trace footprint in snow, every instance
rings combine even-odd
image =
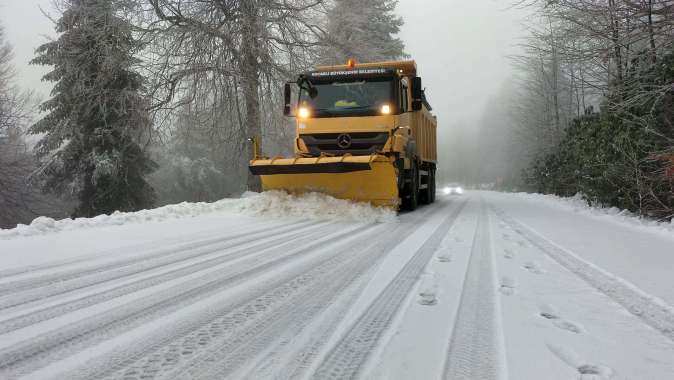
[[[434,274],[427,273],[422,275],[421,278],[419,288],[419,296],[418,303],[422,305],[429,306],[437,304],[437,282],[436,278]]]
[[[437,256],[437,260],[444,263],[447,262],[451,262],[452,260],[452,255],[451,253],[447,251],[442,251],[444,252],[440,252]]]
[[[535,262],[526,262],[522,267],[532,273],[536,274],[540,274],[544,273],[539,264]]]
[[[553,325],[561,329],[569,331],[578,334],[583,332],[584,330],[582,326],[576,323],[567,320],[560,317],[556,311],[550,307],[543,307],[539,315],[544,318],[552,321]]]
[[[503,253],[504,258],[509,259],[513,259],[515,255],[513,251],[509,249],[504,249],[504,255]]]
[[[580,374],[580,380],[605,380],[610,379],[613,375],[613,370],[610,368],[604,366],[598,365],[585,364],[578,367],[577,368]]]
[[[509,296],[514,294],[515,290],[515,282],[513,278],[507,276],[503,276],[501,280],[499,291],[504,295]]]
[[[569,331],[573,333],[579,334],[583,332],[583,328],[580,325],[570,321],[562,319],[557,319],[553,321],[553,324],[557,327],[561,329]]]
[[[551,352],[568,365],[578,371],[579,375],[579,380],[608,380],[612,378],[615,372],[611,368],[601,365],[589,364],[585,361],[581,359],[579,355],[573,350],[571,348],[554,345],[547,343],[546,345]]]

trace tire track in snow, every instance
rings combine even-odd
[[[448,215],[419,249],[415,253],[410,260],[358,319],[350,329],[331,350],[311,378],[330,379],[351,379],[356,377],[383,334],[390,324],[401,305],[416,283],[420,274],[439,247],[444,237],[449,231],[466,204],[466,200]]]
[[[227,318],[232,321],[239,315],[246,315],[245,327],[236,329],[224,337],[220,337],[214,347],[190,361],[185,369],[166,374],[161,378],[178,379],[226,379],[237,369],[256,354],[264,351],[284,331],[300,332],[304,326],[330,305],[336,295],[340,294],[354,281],[373,265],[380,256],[378,251],[362,250],[363,245],[359,247],[351,247],[350,257],[330,262],[316,269],[314,274],[303,275],[308,279],[299,289],[280,296],[275,295],[267,296],[274,301],[268,307],[270,311],[253,319],[245,310],[251,306],[242,308]],[[202,327],[201,331],[210,329]],[[355,252],[361,254],[354,257]],[[371,245],[367,248],[376,248]]]
[[[299,251],[306,252],[312,250],[321,251],[315,259],[289,268],[268,280],[257,284],[249,290],[238,293],[226,301],[216,303],[172,324],[170,329],[159,330],[130,345],[115,349],[112,353],[91,360],[68,374],[64,378],[73,379],[136,377],[141,375],[155,377],[162,367],[169,367],[174,364],[177,357],[191,355],[198,349],[203,347],[212,339],[217,338],[231,329],[241,328],[248,326],[248,322],[253,323],[253,331],[257,331],[255,321],[273,305],[279,301],[284,301],[299,289],[306,289],[310,295],[317,291],[312,285],[311,280],[327,276],[344,261],[344,256],[356,256],[363,253],[357,249],[372,241],[372,231],[377,228],[385,231],[388,225],[372,225],[341,232],[329,241],[321,241],[309,247],[302,247]],[[291,313],[298,309],[295,304],[287,304],[293,307]],[[249,274],[249,281],[253,279]]]
[[[33,338],[26,340],[6,349],[0,350],[0,378],[7,374],[24,374],[37,369],[53,361],[62,359],[77,351],[104,340],[110,336],[194,303],[225,288],[245,282],[257,275],[300,257],[311,255],[312,251],[339,240],[352,233],[352,228],[316,239],[314,236],[287,242],[279,247],[278,242],[266,248],[278,252],[283,248],[287,248],[283,255],[263,263],[243,264],[227,270],[215,272],[185,284],[180,284],[151,295],[130,302],[110,311],[103,312]]]
[[[66,260],[52,261],[48,263],[25,266],[2,270],[0,270],[0,280],[4,280],[8,278],[15,277],[23,274],[30,273],[63,267],[88,261],[92,261],[100,259],[100,255],[95,254],[93,255],[86,255],[73,258]]]
[[[0,284],[0,295],[34,288],[47,286],[85,276],[98,274],[119,268],[127,267],[156,259],[163,259],[168,255],[189,251],[221,243],[262,234],[279,234],[298,226],[311,225],[307,222],[298,222],[290,224],[259,228],[252,230],[204,240],[181,244],[174,247],[152,250],[148,253],[129,258],[83,268],[78,268],[55,273],[41,274],[35,277]],[[79,258],[55,264],[45,264],[7,270],[5,277],[14,276],[32,271],[48,269],[96,259],[97,258]]]
[[[270,353],[258,359],[257,368],[246,374],[247,377],[260,379],[273,378],[277,380],[290,379],[301,379],[306,378],[306,374],[315,358],[327,343],[337,327],[361,293],[361,289],[367,285],[368,276],[353,281],[349,288],[325,311],[311,322],[312,325],[297,333],[291,332],[287,333],[287,338],[280,337],[273,348],[269,349]],[[420,228],[429,217],[438,213],[448,211],[446,207],[440,208],[435,207],[422,213],[417,212],[410,214],[410,220],[406,221],[404,225],[391,232],[391,238],[386,240],[383,244],[391,244],[387,250],[392,250],[399,245]],[[287,346],[296,338],[302,339],[300,334],[304,334],[305,340],[301,347]],[[372,267],[373,273],[379,262]]]
[[[47,263],[16,267],[8,269],[0,270],[0,280],[3,286],[8,283],[7,279],[29,273],[33,274],[44,271],[53,270],[60,267],[66,267],[87,262],[95,262],[117,253],[117,250],[97,251],[61,260],[54,260]],[[118,249],[141,251],[139,252],[147,251],[147,254],[140,254],[146,257],[151,253],[158,250],[152,246],[157,243],[151,241],[135,245],[118,247]],[[214,239],[208,239],[206,240],[198,240],[190,242],[172,242],[174,250],[189,244],[205,243]],[[234,238],[238,235],[255,232],[252,230],[249,231],[245,228],[235,228],[229,236],[229,238]],[[266,228],[273,228],[273,224],[267,225],[263,224],[259,230]],[[35,275],[43,280],[44,276],[54,274],[52,273]],[[164,252],[171,243],[167,243],[166,247],[161,251]],[[220,236],[216,239],[222,239],[226,236]],[[112,264],[111,261],[106,264]],[[296,224],[300,224],[299,220]],[[208,232],[214,232],[213,230]]]
[[[0,310],[2,310],[70,292],[107,282],[142,273],[152,270],[190,260],[209,254],[250,244],[257,238],[264,240],[280,236],[279,240],[283,240],[283,234],[293,231],[293,227],[284,227],[279,229],[265,230],[241,234],[234,238],[215,238],[213,243],[201,244],[196,243],[196,247],[176,251],[172,249],[159,254],[154,254],[149,258],[141,258],[130,260],[131,264],[104,266],[98,268],[106,268],[91,274],[88,269],[85,276],[78,273],[66,273],[63,281],[50,279],[50,285],[40,286],[20,292],[14,291],[10,294],[0,297]],[[309,225],[303,229],[315,228],[315,226]]]
[[[340,259],[336,265],[329,263],[326,269],[333,268],[324,276],[315,276],[317,283],[307,284],[290,298],[279,304],[278,309],[248,323],[246,328],[225,337],[220,337],[218,344],[213,344],[206,353],[192,359],[180,369],[171,372],[161,378],[179,379],[190,378],[219,379],[234,377],[237,370],[247,362],[254,361],[269,363],[273,358],[261,357],[275,346],[283,345],[279,340],[290,339],[297,336],[322,313],[335,303],[338,298],[354,283],[371,270],[394,248],[421,227],[421,223],[413,223],[411,229],[409,224],[398,226],[375,239],[368,239],[366,244],[352,244],[351,251],[346,259]],[[344,314],[334,315],[329,325],[323,325],[322,331],[316,334],[316,338],[333,331]],[[297,378],[298,374],[290,375],[299,368],[291,367],[275,373],[273,377],[277,379],[285,375],[291,378]],[[324,337],[318,341],[312,341],[306,345],[316,350],[320,343],[324,343],[328,340]],[[439,209],[427,209],[423,216],[438,213]],[[420,213],[415,220],[420,221],[424,219]],[[250,373],[240,375],[251,378]]]
[[[492,205],[492,208],[510,228],[561,265],[582,279],[588,284],[612,299],[638,318],[670,339],[674,341],[674,308],[662,300],[645,292],[634,285],[580,258],[570,251],[559,246],[536,231],[511,217],[504,211]]]
[[[491,248],[491,240],[489,218],[484,204],[481,199],[480,214],[472,248],[470,259],[465,277],[461,298],[448,350],[444,373],[444,378],[453,380],[492,379],[503,379],[507,377],[502,328],[500,321],[499,303],[496,293],[497,285]]]
[[[0,322],[0,335],[78,310],[141,290],[148,288],[232,261],[240,259],[257,254],[261,250],[276,246],[290,239],[297,238],[304,236],[308,233],[313,237],[317,238],[326,234],[332,226],[328,225],[313,231],[308,231],[303,230],[294,234],[287,235],[282,238],[270,241],[254,247],[249,247],[227,252],[221,255],[183,267],[138,280],[100,292],[38,310],[32,311]]]

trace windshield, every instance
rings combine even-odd
[[[318,82],[312,83],[317,92],[317,96],[312,99],[304,88],[300,92],[299,103],[301,107],[309,107],[314,117],[347,116],[363,116],[380,114],[381,106],[388,105],[393,107],[393,82],[391,78],[369,78],[366,80],[334,81]]]

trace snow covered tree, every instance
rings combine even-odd
[[[369,62],[391,60],[407,57],[404,51],[404,44],[401,39],[396,37],[403,23],[402,18],[394,13],[398,0],[335,0],[334,5],[328,12],[327,23],[327,36],[323,42],[325,46],[321,52],[321,61],[326,64],[344,63],[349,57],[361,62]]]
[[[538,191],[566,196],[582,193],[590,203],[615,206],[653,217],[671,219],[674,214],[674,142],[672,100],[674,96],[674,1],[670,0],[597,0],[540,0],[535,2],[543,26],[529,28],[532,36],[523,47],[524,55],[517,60],[524,78],[521,85],[524,96],[514,96],[516,117],[529,136],[541,141],[547,140],[545,130],[554,132],[548,143],[540,144],[525,175],[527,181]],[[536,141],[532,141],[524,146],[536,146]]]
[[[44,134],[35,148],[38,155],[45,162],[39,173],[45,189],[61,195],[72,193],[80,201],[74,216],[90,216],[117,211],[130,211],[152,206],[156,195],[145,177],[155,169],[156,165],[147,155],[141,142],[147,135],[150,124],[146,101],[141,94],[143,79],[133,68],[135,61],[133,54],[139,47],[132,34],[131,25],[118,15],[117,2],[108,0],[65,0],[61,3],[62,13],[56,24],[58,39],[40,46],[32,63],[53,66],[54,70],[44,76],[44,80],[55,82],[52,98],[42,104],[40,109],[48,114],[30,128],[32,134]]]
[[[26,216],[29,212],[27,205],[33,194],[26,185],[26,179],[33,167],[33,161],[26,151],[24,142],[21,133],[21,128],[27,117],[27,110],[28,96],[20,91],[13,83],[15,73],[11,63],[12,55],[12,47],[5,39],[3,30],[0,25],[0,211],[0,228],[12,227],[19,221],[24,221]]]
[[[252,146],[246,139],[250,137],[268,137],[271,129],[264,111],[268,108],[278,115],[278,90],[287,79],[306,68],[305,61],[313,52],[321,34],[321,28],[317,25],[324,0],[210,0],[196,1],[174,0],[149,0],[156,20],[146,27],[149,36],[153,36],[154,55],[159,63],[147,69],[159,80],[154,98],[161,94],[157,107],[174,107],[192,103],[210,94],[202,92],[208,83],[217,83],[216,91],[209,90],[213,99],[220,97],[228,103],[235,103],[233,115],[236,123],[220,123],[218,127],[231,130],[232,142],[238,147],[237,162],[246,173],[246,188],[255,192],[261,189],[259,178],[247,171],[248,161],[253,157]]]
[[[5,39],[3,29],[0,25],[0,228],[11,228],[20,223],[28,223],[38,215],[47,215],[55,217],[63,217],[66,205],[42,194],[39,189],[32,185],[29,180],[36,167],[37,162],[24,137],[25,129],[29,125],[34,103],[30,92],[23,91],[15,83],[15,72],[11,62],[13,56],[12,47]]]

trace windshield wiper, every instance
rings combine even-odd
[[[350,107],[341,107],[338,109],[348,110],[363,109],[374,108],[371,106],[352,106]]]
[[[371,106],[356,106],[352,107],[348,107],[330,108],[322,108],[314,109],[314,111],[319,113],[323,113],[330,116],[339,116],[342,112],[346,112],[365,109],[373,109],[373,107]]]
[[[318,109],[314,109],[314,111],[319,112],[321,112],[330,115],[335,115],[330,109],[326,108],[320,108]]]

